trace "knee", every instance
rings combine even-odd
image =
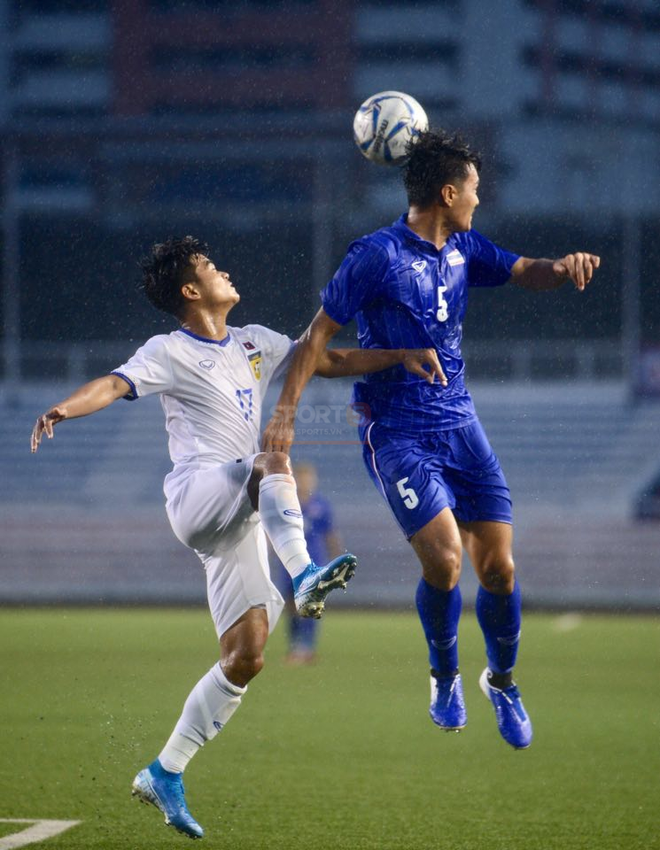
[[[272,452],[270,453],[263,453],[258,456],[258,463],[254,464],[262,470],[262,475],[279,474],[286,474],[291,475],[292,473],[289,456],[282,452]]]
[[[231,652],[227,657],[222,660],[222,664],[223,670],[228,680],[242,688],[259,673],[264,667],[264,657],[263,652],[257,650],[245,649],[238,649]]]
[[[460,578],[462,557],[460,548],[443,548],[436,551],[433,558],[423,563],[423,577],[430,584],[440,590],[449,591],[455,587]]]
[[[479,576],[480,582],[484,589],[492,593],[500,595],[508,595],[513,592],[515,583],[515,567],[513,559],[510,555],[489,558],[481,567],[479,571]]]

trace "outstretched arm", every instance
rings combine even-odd
[[[436,377],[442,386],[448,385],[435,349],[324,349],[321,353],[318,364],[314,372],[316,376],[331,378],[360,375],[380,371],[396,365],[402,365],[408,370],[433,383]]]
[[[589,253],[577,252],[556,260],[546,259],[532,259],[524,257],[520,257],[513,266],[511,272],[511,279],[516,285],[535,291],[543,291],[557,289],[570,279],[579,291],[583,291],[591,280],[595,271],[600,266],[600,257]]]
[[[31,448],[32,454],[38,450],[44,431],[48,438],[52,439],[54,426],[65,419],[81,417],[91,414],[108,406],[117,399],[126,395],[131,389],[127,382],[118,376],[112,374],[92,381],[80,387],[69,397],[51,408],[37,419],[31,435]]]

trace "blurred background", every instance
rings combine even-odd
[[[421,102],[433,124],[463,132],[485,155],[476,228],[507,248],[531,256],[559,256],[578,249],[601,254],[602,267],[589,291],[536,295],[507,289],[472,293],[464,334],[468,383],[512,489],[516,514],[516,558],[530,607],[650,610],[660,606],[660,298],[660,8],[656,0],[406,0],[186,0],[0,0],[0,139],[2,166],[2,343],[0,353],[0,602],[204,602],[202,566],[174,538],[165,519],[161,482],[169,467],[162,416],[157,399],[116,405],[91,418],[63,425],[35,457],[29,455],[29,436],[35,417],[80,383],[118,367],[148,336],[175,328],[171,318],[156,313],[136,290],[138,257],[156,240],[191,233],[206,239],[219,266],[230,271],[243,300],[230,317],[235,325],[259,322],[297,337],[319,306],[318,294],[353,239],[393,220],[407,207],[398,172],[367,163],[352,142],[352,116],[365,97],[387,88],[406,91]],[[348,408],[350,383],[314,381],[300,410],[294,459],[312,461],[346,547],[361,555],[361,569],[341,604],[409,607],[417,579],[416,561],[366,474]],[[462,585],[469,601],[477,585],[466,568]],[[271,389],[266,414],[278,394]]]

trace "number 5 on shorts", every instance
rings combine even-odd
[[[409,479],[409,477],[405,477],[396,482],[396,485],[405,505],[409,509],[414,509],[419,503],[419,499],[413,488],[406,488],[405,486]]]

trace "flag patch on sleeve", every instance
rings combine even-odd
[[[460,265],[465,263],[465,260],[461,253],[456,249],[448,254],[446,258],[448,264],[453,267],[454,266]]]

